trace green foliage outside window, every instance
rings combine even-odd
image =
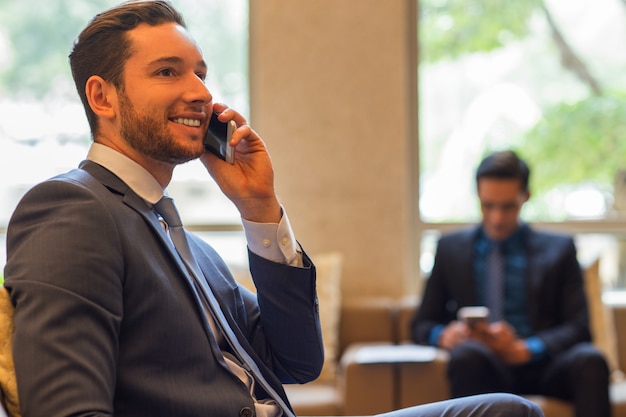
[[[455,58],[468,53],[490,51],[504,46],[508,42],[522,38],[528,33],[527,23],[529,19],[541,4],[541,0],[521,0],[517,1],[503,0],[421,0],[420,5],[420,31],[422,42],[426,42],[428,46],[419,57],[423,61],[435,61],[446,58]]]
[[[611,195],[616,173],[626,167],[626,83],[622,65],[599,60],[586,54],[564,25],[564,21],[554,14],[555,7],[568,8],[570,3],[544,0],[420,0],[419,7],[420,65],[433,66],[442,63],[460,62],[468,57],[490,54],[511,46],[545,44],[546,57],[559,65],[562,79],[552,74],[552,86],[560,84],[564,91],[554,95],[540,91],[534,99],[541,113],[534,125],[521,132],[513,132],[508,139],[511,147],[517,150],[530,164],[532,169],[531,188],[535,197],[549,192],[556,187],[572,187],[588,181]],[[430,153],[423,152],[422,174],[432,169],[433,160],[437,161],[449,131],[430,139]],[[626,1],[615,0],[610,5],[619,11],[610,18],[619,17],[626,26]],[[538,41],[533,31],[538,27],[546,28],[547,37]],[[538,214],[538,219],[550,221],[550,213]],[[588,24],[584,15],[582,22],[566,22],[572,26]],[[533,82],[541,83],[542,74],[538,69]],[[525,62],[529,66],[541,67],[544,62]],[[493,150],[486,145],[483,154]],[[626,46],[622,44],[616,55]],[[568,86],[574,84],[569,95]],[[421,139],[423,149],[425,139]]]
[[[68,83],[71,78],[68,61],[68,57],[72,43],[82,28],[86,25],[89,18],[98,12],[109,7],[113,4],[110,0],[93,0],[86,2],[71,0],[47,0],[43,2],[4,0],[0,0],[0,32],[8,43],[8,55],[0,66],[0,91],[11,96],[27,95],[41,98],[50,92],[60,79]]]
[[[526,135],[526,140],[521,150],[529,160],[543,160],[548,154],[550,163],[538,165],[535,169],[534,182],[538,190],[547,190],[565,181],[576,183],[584,182],[591,178],[601,183],[612,184],[617,170],[626,167],[626,94],[618,92],[597,96],[593,95],[586,99],[572,104],[564,103],[547,109],[543,119]]]

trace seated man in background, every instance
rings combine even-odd
[[[520,210],[530,196],[528,188],[529,170],[528,165],[510,150],[488,155],[477,168],[476,182],[482,213],[482,224],[442,237],[439,241],[433,269],[426,286],[421,305],[412,322],[413,342],[438,346],[451,352],[448,373],[452,397],[493,392],[546,395],[572,401],[577,417],[608,417],[611,413],[608,388],[610,372],[603,356],[590,342],[591,338],[582,272],[578,263],[574,242],[570,237],[535,231],[519,219]],[[472,323],[458,319],[459,309],[469,306],[486,306],[489,310],[489,320]]]

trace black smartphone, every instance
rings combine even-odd
[[[208,128],[204,138],[204,145],[206,149],[230,164],[234,164],[234,156],[235,150],[229,143],[236,126],[235,122],[231,120],[226,123],[219,121],[216,113],[212,113]]]

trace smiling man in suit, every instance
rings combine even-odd
[[[453,397],[492,392],[508,392],[520,394],[542,394],[572,401],[578,417],[609,417],[611,412],[608,393],[609,371],[604,357],[591,343],[584,283],[573,240],[567,236],[536,231],[520,220],[520,210],[529,197],[529,167],[513,151],[501,151],[487,156],[477,168],[476,183],[483,219],[479,226],[450,234],[440,239],[431,276],[428,280],[420,307],[412,323],[413,341],[441,347],[450,351],[448,373]],[[460,308],[473,306],[489,307],[489,319],[470,322],[458,319]]]
[[[298,244],[274,191],[272,166],[265,145],[241,114],[214,100],[204,81],[208,71],[199,47],[187,31],[182,16],[166,1],[127,2],[97,15],[78,37],[70,56],[72,72],[90,124],[94,142],[79,168],[33,187],[20,202],[8,227],[6,281],[15,309],[14,357],[23,416],[226,416],[279,415],[292,413],[281,383],[303,383],[316,379],[322,367],[323,349],[318,313],[314,266]],[[257,296],[237,285],[224,262],[212,248],[192,234],[182,234],[194,258],[189,262],[176,242],[177,219],[168,219],[160,203],[176,166],[197,158],[240,212],[248,240],[250,269],[257,288]],[[235,164],[228,164],[204,149],[203,140],[212,112],[223,122],[233,120],[237,126],[231,141],[236,150]]]
[[[17,206],[8,228],[5,280],[14,308],[14,356],[21,412],[24,417],[110,416],[188,417],[211,416],[274,417],[294,415],[281,384],[310,382],[321,373],[323,354],[313,264],[296,241],[285,212],[275,195],[271,160],[263,141],[238,112],[215,102],[204,82],[207,70],[200,48],[186,29],[182,16],[166,1],[129,1],[97,15],[78,37],[70,57],[72,72],[92,130],[93,144],[79,168],[34,186]],[[240,212],[249,250],[250,271],[257,290],[255,294],[238,285],[220,256],[205,242],[184,230],[166,190],[175,166],[199,158],[208,172]],[[402,411],[400,416],[540,416],[536,407],[513,395],[490,395]],[[237,126],[230,141],[236,152],[233,165],[204,150],[203,139],[213,112],[223,122],[234,121]]]

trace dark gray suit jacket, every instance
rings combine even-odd
[[[575,245],[571,238],[563,235],[535,231],[523,224],[523,236],[528,262],[526,274],[527,311],[534,334],[543,340],[550,354],[554,355],[581,341],[589,341],[591,337],[588,322],[588,312],[582,273],[576,255]],[[461,307],[477,305],[473,258],[474,244],[479,228],[475,227],[446,235],[440,239],[431,276],[427,282],[421,303],[412,323],[413,340],[418,343],[427,343],[432,328],[439,324],[446,324],[456,319],[457,313]]]
[[[18,205],[8,228],[5,278],[15,309],[14,355],[20,400],[23,416],[128,416],[165,417],[234,416],[253,405],[247,388],[218,362],[209,345],[209,329],[202,307],[198,305],[184,266],[173,253],[171,243],[150,207],[116,176],[97,164],[86,162],[78,169],[45,182],[33,188]],[[258,297],[238,285],[217,253],[199,238],[188,234],[192,249],[204,274],[239,341],[255,360],[273,387],[287,401],[281,383],[304,383],[318,376],[324,361],[315,284],[315,270],[305,254],[305,269],[270,262],[250,253],[250,269],[258,291]]]

